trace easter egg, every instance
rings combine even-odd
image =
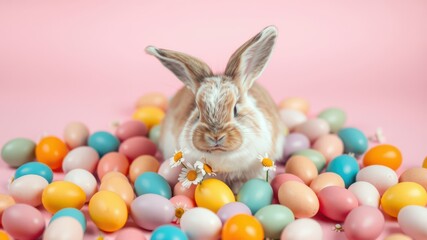
[[[187,197],[188,196],[180,195],[174,195],[170,200],[170,202],[174,205],[175,211],[175,216],[173,220],[175,223],[179,224],[179,222],[183,214],[190,209],[191,209],[197,206],[194,200]]]
[[[15,239],[37,239],[42,235],[45,228],[45,221],[41,212],[36,208],[29,205],[23,204],[18,203],[5,209],[2,215],[2,220],[3,229]]]
[[[226,204],[231,202],[235,202],[235,198],[233,193],[229,187],[223,182],[217,179],[208,179],[204,180],[201,184],[197,185],[195,192],[195,199],[197,206],[206,208],[216,213],[220,208]],[[259,190],[262,191],[264,194],[264,190]]]
[[[340,155],[343,154],[344,150],[344,146],[342,141],[337,135],[333,134],[327,134],[318,138],[314,143],[312,147],[315,151],[316,150],[322,154],[326,160],[328,164],[331,160]]]
[[[150,240],[188,240],[188,238],[186,234],[179,228],[171,225],[164,225],[155,229],[152,233]]]
[[[84,232],[79,222],[75,218],[67,216],[64,216],[54,221],[50,224],[48,226],[45,231],[43,236],[43,240],[57,240],[68,239],[83,240]]]
[[[342,141],[344,145],[344,153],[352,153],[356,155],[356,156],[361,155],[367,150],[368,146],[368,141],[364,133],[359,130],[360,129],[352,128],[342,128],[342,129],[338,131],[338,135]]]
[[[399,149],[392,145],[386,144],[383,144],[373,147],[367,151],[363,158],[363,162],[364,166],[377,165],[383,165],[388,167],[394,170],[397,170],[400,166],[402,162],[402,157],[401,153]]]
[[[173,195],[184,195],[193,200],[195,200],[195,193],[196,185],[194,185],[194,184],[187,188],[182,185],[182,182],[179,182],[175,184],[173,191]]]
[[[65,128],[64,127],[63,137],[64,141],[70,149],[73,149],[77,147],[84,146],[87,144],[87,141],[90,133],[87,127],[84,123],[78,122],[72,122],[68,124],[67,124]]]
[[[280,116],[282,120],[289,130],[293,130],[295,127],[307,121],[307,117],[303,112],[293,109],[284,108],[279,111]]]
[[[273,196],[273,189],[269,183],[262,179],[255,178],[250,180],[243,184],[238,193],[237,197],[237,201],[243,203],[248,206],[253,214],[254,214],[260,209],[270,204],[271,204]]]
[[[30,205],[36,207],[41,205],[42,193],[45,187],[49,184],[46,179],[38,175],[26,175],[14,180],[9,186],[9,193],[14,199],[18,203],[22,203]]]
[[[391,169],[388,167],[381,165],[370,165],[372,166],[365,167],[360,170],[357,174],[356,179],[356,181],[363,181],[371,183],[378,191],[381,196],[389,187],[390,187],[398,183],[398,178],[396,172]]]
[[[53,173],[51,169],[45,164],[37,162],[30,162],[24,164],[18,168],[15,172],[14,179],[17,179],[23,176],[32,174],[40,176],[44,178],[49,182],[47,183],[51,183],[53,178]]]
[[[66,145],[63,141],[56,137],[52,136],[48,136],[41,139],[39,143],[37,144],[35,153],[36,153],[36,160],[47,165],[53,170],[57,170],[61,168],[64,157],[68,154],[68,149]]]
[[[401,174],[399,178],[399,182],[415,182],[421,185],[422,186],[427,190],[427,169],[425,168],[418,167],[416,168],[411,168],[406,170]]]
[[[306,184],[295,181],[287,181],[282,184],[279,189],[278,195],[278,199],[281,205],[288,207],[294,214],[296,218],[312,217],[316,215],[319,209],[319,202],[317,196]]]
[[[120,142],[119,141],[114,135],[108,132],[104,131],[99,131],[90,135],[88,139],[88,145],[97,151],[100,157],[102,157],[106,154],[110,152],[114,152],[118,150]]]
[[[334,186],[329,186],[322,189],[317,195],[319,200],[320,208],[320,212],[325,216],[332,220],[337,221],[344,221],[346,217],[350,211],[358,206],[358,201],[354,194],[347,189],[342,187]]]
[[[110,172],[119,172],[125,175],[127,175],[129,168],[129,162],[125,155],[121,153],[117,152],[111,152],[106,154],[99,160],[99,162],[97,168],[97,174],[100,180],[101,179],[102,179],[104,175],[105,175]]]
[[[264,236],[264,231],[260,222],[254,217],[249,215],[243,214],[239,214],[230,218],[224,225],[222,232],[222,240],[234,240],[238,239],[253,240],[263,240],[265,235]]]
[[[399,212],[403,207],[411,205],[425,206],[427,203],[427,193],[425,189],[420,185],[416,183],[412,182],[402,182],[392,186],[386,190],[382,196],[381,201],[381,206],[384,212],[393,217],[397,217]]]
[[[65,157],[62,164],[62,168],[65,173],[66,173],[74,169],[84,169],[92,173],[94,172],[97,166],[99,160],[99,156],[96,150],[91,147],[85,146],[81,146],[75,148],[68,153]]]
[[[414,206],[407,206],[401,209],[397,217],[398,223],[402,231],[406,234],[414,239],[427,239],[427,230],[425,226],[427,219],[427,209],[423,206],[418,206],[412,205]]]
[[[160,226],[171,223],[175,215],[175,209],[173,205],[169,200],[164,197],[160,195],[148,193],[140,196],[135,199],[132,203],[130,209],[132,217],[136,224],[140,227],[151,231]]]
[[[357,161],[354,157],[347,155],[340,155],[332,160],[328,165],[326,169],[326,172],[332,172],[338,174],[344,181],[346,189],[347,188],[353,183],[356,181],[356,176],[359,171],[359,165]]]
[[[123,178],[117,177],[113,177],[102,181],[99,188],[100,191],[105,190],[113,192],[118,194],[125,202],[128,208],[130,207],[131,203],[135,198],[134,190],[133,189],[131,185],[123,174]]]
[[[129,177],[132,183],[136,180],[137,177],[143,173],[148,172],[157,172],[160,166],[160,164],[158,160],[154,157],[149,155],[143,155],[134,159],[130,165],[129,170]]]
[[[97,227],[101,230],[107,232],[113,232],[118,230],[122,228],[125,224],[127,220],[128,216],[128,210],[126,204],[122,198],[117,194],[113,192],[104,190],[96,192],[91,199],[88,206],[89,212],[90,217]]]
[[[280,240],[321,240],[323,239],[323,231],[321,225],[316,221],[312,219],[308,218],[300,218],[288,224],[286,228],[283,231],[281,235]]]
[[[218,211],[217,214],[221,220],[222,223],[225,223],[229,218],[238,214],[245,214],[252,215],[251,211],[248,206],[243,203],[239,202],[230,202],[221,207]]]
[[[280,109],[293,109],[301,112],[305,114],[306,115],[308,114],[310,106],[309,102],[305,99],[300,97],[290,97],[281,101],[278,105]]]
[[[153,107],[148,106],[139,108],[133,113],[132,118],[135,120],[141,121],[142,122],[146,125],[148,129],[150,129],[154,126],[160,124],[163,119],[165,115],[164,111],[157,107]]]
[[[124,174],[119,172],[114,172],[115,171],[111,172],[110,172],[106,174],[105,174],[101,180],[101,183],[107,181],[112,178],[119,178],[123,180],[124,181],[128,181],[128,179]]]
[[[389,235],[383,240],[413,240],[412,238],[404,234],[398,233],[394,233]]]
[[[115,134],[117,138],[121,141],[123,141],[128,139],[132,137],[142,136],[146,136],[148,131],[147,128],[144,123],[134,120],[129,120],[119,125],[116,130]]]
[[[258,219],[262,226],[264,231],[265,237],[273,239],[279,239],[282,231],[285,227],[295,219],[294,215],[290,209],[284,206],[276,204],[272,204],[264,207],[258,210],[254,216]]]
[[[423,168],[427,168],[427,157],[425,157],[425,158],[422,165]]]
[[[293,174],[287,173],[282,173],[277,175],[273,178],[273,179],[270,184],[271,184],[273,191],[273,195],[277,200],[278,195],[278,191],[280,187],[284,182],[289,181],[298,181],[302,183],[304,183],[300,178]]]
[[[9,141],[3,145],[1,152],[1,158],[11,167],[18,167],[22,165],[35,159],[35,150],[36,146],[35,142],[29,139],[23,138],[16,138]]]
[[[352,192],[357,199],[359,203],[359,205],[364,205],[378,208],[379,206],[380,198],[380,194],[376,188],[375,187],[375,186],[368,182],[362,181],[358,181],[354,183],[347,189],[351,192]]]
[[[55,213],[52,217],[49,222],[49,225],[56,220],[63,217],[69,217],[73,218],[78,221],[79,225],[80,224],[83,231],[84,233],[86,230],[86,219],[84,215],[80,210],[73,208],[64,208]]]
[[[335,133],[339,131],[344,125],[346,121],[346,114],[342,109],[336,108],[329,108],[322,111],[318,114],[317,118],[322,119],[326,121],[330,127],[331,132]]]
[[[64,208],[68,208],[69,207],[79,209],[85,204],[86,200],[86,196],[84,191],[80,187],[73,183],[65,181],[55,181],[50,184],[43,190],[42,195],[42,203],[44,207],[47,211],[51,213],[55,213],[60,210]]]
[[[117,231],[117,234],[115,240],[147,240],[144,233],[141,229],[133,227],[127,227]]]
[[[308,149],[310,146],[310,142],[308,138],[304,135],[300,133],[291,133],[285,137],[284,153],[284,158],[286,159],[291,155],[297,151],[305,149]]]
[[[334,186],[345,187],[345,184],[343,180],[338,174],[331,172],[326,172],[319,174],[309,185],[312,190],[317,194],[321,190],[326,187],[330,186]]]
[[[159,124],[160,125],[156,125],[151,128],[148,135],[149,138],[154,144],[159,145],[160,134],[161,130],[161,125]]]
[[[0,193],[0,228],[2,225],[1,220],[4,210],[11,206],[15,204],[15,200],[9,195],[4,194]]]
[[[82,169],[75,169],[70,171],[65,175],[64,180],[65,181],[73,183],[80,187],[85,193],[86,199],[86,201],[89,201],[90,199],[96,191],[97,189],[97,181],[93,174],[86,170]]]
[[[149,107],[157,107],[165,111],[167,110],[169,101],[167,97],[163,94],[162,93],[158,93],[152,92],[154,93],[149,93],[145,94],[139,98],[136,104],[136,108]]]
[[[377,208],[369,206],[359,206],[350,211],[346,218],[344,222],[343,228],[345,229],[344,233],[349,240],[355,240],[376,239],[380,236],[384,228],[385,224],[385,220],[383,215],[381,211]]]
[[[321,119],[310,119],[305,122],[299,125],[295,128],[295,132],[301,133],[308,137],[311,143],[312,142],[313,142],[320,137],[329,133],[330,129],[328,124],[325,120]]]
[[[135,190],[138,196],[149,193],[157,194],[169,199],[171,198],[172,194],[171,188],[167,181],[161,176],[159,174],[152,172],[145,172],[137,177],[134,184],[135,188]]]
[[[300,179],[304,181],[305,184],[310,184],[312,180],[318,176],[318,171],[316,166],[311,160],[306,157],[302,156],[293,156],[287,160],[285,167],[285,172],[288,173],[293,174],[300,178]]]
[[[293,153],[293,156],[303,156],[309,159],[314,163],[317,168],[318,172],[321,172],[325,166],[326,164],[326,160],[322,153],[316,150],[312,149],[303,149],[305,150],[300,150]]]
[[[162,176],[169,184],[169,185],[173,186],[178,183],[179,176],[182,171],[182,166],[178,166],[173,168],[170,167],[169,162],[170,161],[163,161],[160,165],[159,169],[158,170],[158,174]]]
[[[12,237],[6,232],[2,230],[0,230],[0,239],[3,240],[12,240]],[[1,227],[1,223],[0,225]]]
[[[150,155],[154,156],[157,150],[157,149],[156,145],[147,138],[142,136],[138,136],[136,137],[132,137],[122,142],[122,143],[119,148],[119,152],[124,154],[130,161],[132,161],[136,158],[142,155]]]

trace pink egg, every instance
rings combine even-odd
[[[119,152],[125,155],[131,162],[136,158],[142,155],[149,155],[153,156],[155,155],[157,150],[157,146],[151,141],[148,138],[144,137],[138,136],[136,137],[132,137],[122,142],[119,148]]]
[[[44,189],[49,185],[48,181],[44,178],[38,175],[28,174],[30,175],[25,175],[14,180],[9,186],[9,193],[14,199],[18,203],[22,203],[30,205],[36,207],[42,204],[42,193]]]
[[[293,174],[287,173],[283,173],[275,176],[271,182],[271,185],[273,190],[274,198],[277,198],[279,189],[282,184],[287,181],[297,181],[303,183],[304,183],[300,178]]]
[[[319,200],[320,206],[320,212],[327,217],[333,220],[343,222],[350,211],[358,206],[358,201],[354,194],[347,189],[337,186],[329,186],[322,189],[317,195]]]
[[[344,232],[346,236],[349,240],[356,240],[377,239],[381,234],[384,228],[385,222],[384,216],[381,211],[377,208],[369,206],[361,206],[355,208],[348,214],[346,218],[343,226],[345,230]]]
[[[137,228],[131,227],[127,227],[118,231],[116,236],[115,240],[145,240],[147,239],[143,231]]]
[[[172,168],[169,165],[169,161],[164,161],[160,166],[159,171],[158,169],[158,174],[162,176],[168,182],[171,187],[176,185],[177,184],[179,175],[181,172],[182,166],[180,166]]]
[[[148,132],[148,130],[144,123],[140,121],[133,120],[129,120],[119,125],[116,130],[115,134],[116,136],[121,142],[128,139],[132,137],[141,136],[146,136]]]
[[[87,144],[87,140],[89,136],[89,131],[85,124],[84,124],[80,122],[70,122],[65,128],[63,134],[64,141],[68,146],[71,149],[81,146],[83,146]]]
[[[95,170],[99,160],[99,155],[96,150],[91,147],[87,146],[80,146],[82,147],[77,147],[69,152],[68,153],[65,157],[62,163],[62,168],[65,173],[67,173],[72,170],[75,169],[84,169],[92,173],[94,173]]]
[[[313,142],[318,138],[329,133],[330,129],[329,125],[325,120],[321,119],[310,119],[305,122],[299,125],[295,128],[295,132],[298,132],[303,134],[307,136],[310,141]]]
[[[182,195],[186,196],[191,199],[194,200],[195,198],[195,193],[196,185],[193,184],[188,188],[183,187],[181,182],[177,182],[174,187],[173,192],[174,195]]]
[[[105,155],[100,159],[98,164],[97,169],[98,178],[102,180],[103,176],[109,172],[120,172],[124,174],[125,175],[127,175],[129,167],[129,162],[125,155],[121,153],[115,152],[110,152]]]
[[[314,143],[312,147],[314,149],[320,152],[325,158],[327,163],[328,163],[334,158],[344,153],[344,146],[342,140],[335,134],[328,134],[326,135],[320,136]]]
[[[40,211],[36,208],[29,205],[23,204],[18,203],[6,209],[3,213],[2,218],[2,222],[4,230],[10,234],[13,238],[20,239],[36,239],[42,235],[45,228],[45,221],[43,216]]]
[[[183,205],[181,206],[186,206],[186,208],[191,209],[189,208],[194,208],[196,205],[194,200],[184,195],[175,195],[170,199],[171,203],[175,205],[176,206]]]

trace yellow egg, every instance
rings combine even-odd
[[[106,190],[111,191],[116,193],[124,200],[126,204],[128,209],[129,209],[131,202],[134,200],[135,196],[133,189],[131,185],[127,179],[125,180],[121,177],[111,177],[106,180],[102,181],[99,188],[99,191]]]
[[[165,115],[164,111],[160,108],[156,107],[145,106],[147,107],[142,107],[137,109],[133,114],[132,118],[139,121],[143,122],[147,127],[149,129],[154,126],[160,124]]]
[[[73,183],[65,181],[55,181],[50,184],[43,190],[42,197],[42,203],[45,209],[52,214],[64,208],[74,208],[78,209],[82,208],[86,201],[86,195],[84,191],[77,185]]]
[[[89,203],[89,213],[90,217],[97,227],[101,230],[107,232],[113,232],[118,230],[122,228],[125,224],[127,220],[128,216],[128,212],[126,204],[122,198],[117,194],[113,192],[104,190],[96,193],[91,199]]]
[[[393,217],[397,217],[400,210],[404,207],[410,205],[414,205],[425,206],[427,203],[427,193],[425,189],[419,184],[414,182],[401,182],[391,187],[385,191],[381,199],[381,205],[384,212]]]
[[[231,202],[235,202],[235,197],[231,189],[223,182],[217,179],[206,179],[200,184],[196,187],[195,194],[195,199],[198,207],[203,207],[209,209],[214,212],[216,212],[224,205]]]

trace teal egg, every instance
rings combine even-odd
[[[368,142],[367,138],[364,133],[359,130],[360,129],[352,128],[344,128],[340,130],[339,129],[338,135],[341,139],[343,141],[344,147],[344,152],[347,153],[354,153],[356,156],[361,155],[367,151],[368,147]]]
[[[331,132],[334,133],[338,132],[345,125],[346,119],[346,114],[342,109],[336,108],[328,108],[319,113],[317,117],[324,120],[329,124]]]
[[[50,224],[55,220],[61,217],[71,217],[75,219],[79,222],[82,227],[84,233],[86,230],[86,219],[84,215],[80,210],[73,208],[64,208],[54,214],[50,220],[49,224]]]
[[[237,201],[243,203],[248,206],[252,214],[254,214],[260,209],[266,206],[271,204],[273,197],[273,190],[270,184],[264,180],[256,178],[257,179],[251,179],[245,183],[244,183],[239,192],[237,196]]]
[[[322,153],[319,152],[319,151],[312,149],[303,149],[305,150],[300,150],[294,153],[293,156],[302,156],[306,157],[312,161],[315,165],[319,173],[322,171],[326,164],[326,160]]]
[[[188,240],[188,238],[186,234],[179,228],[175,226],[169,225],[164,225],[155,229],[152,233],[150,240]]]
[[[100,157],[101,157],[107,153],[117,151],[120,143],[117,137],[116,137],[112,134],[108,132],[102,131],[98,131],[89,136],[88,143],[89,146],[95,149],[98,153]]]
[[[357,161],[354,157],[347,155],[340,155],[333,159],[332,160],[328,165],[326,172],[333,172],[339,175],[344,181],[346,189],[347,188],[353,183],[356,181],[356,176],[360,169],[359,165]]]
[[[9,141],[3,145],[1,152],[1,157],[9,166],[14,167],[18,167],[22,165],[35,159],[35,153],[36,143],[30,139],[22,138],[16,138]]]
[[[282,205],[276,204],[272,204],[274,205],[269,205],[264,207],[260,209],[256,212],[255,216],[259,221],[264,229],[265,237],[272,239],[280,239],[281,233],[287,225],[295,220],[294,214],[289,208]]]
[[[135,190],[138,196],[150,193],[160,195],[168,199],[170,199],[172,195],[171,187],[170,186],[166,180],[162,176],[157,173],[153,172],[145,172],[137,177],[134,184]]]
[[[46,179],[48,183],[51,183],[53,179],[53,172],[50,167],[43,163],[37,162],[31,162],[21,165],[15,172],[14,179],[16,179],[23,176],[32,174],[41,176],[42,177]]]
[[[159,142],[160,132],[161,126],[159,125],[155,125],[157,126],[154,126],[150,129],[149,134],[149,139],[154,143],[155,143],[157,146]]]

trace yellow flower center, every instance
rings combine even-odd
[[[180,151],[174,154],[174,161],[177,162],[181,159],[182,159],[183,155],[182,151]]]
[[[185,210],[181,207],[177,207],[179,208],[176,208],[175,213],[175,215],[179,220],[185,212]]]
[[[189,170],[187,174],[187,178],[189,181],[193,181],[196,180],[197,176],[197,172],[194,170]]]
[[[262,165],[265,167],[272,167],[273,165],[273,161],[271,159],[267,158],[263,158],[262,161]]]
[[[204,164],[203,167],[204,171],[209,174],[211,174],[213,171],[210,165],[206,164]]]

